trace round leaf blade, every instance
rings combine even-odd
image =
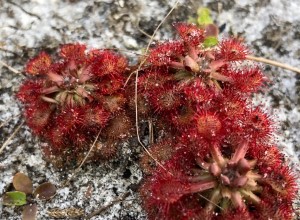
[[[31,179],[26,175],[22,173],[17,173],[13,178],[13,185],[16,190],[19,191],[23,192],[27,194],[31,194],[33,191],[33,185]]]
[[[36,216],[37,214],[38,208],[36,204],[29,204],[25,206],[22,212],[22,220],[36,220]]]
[[[55,196],[56,192],[56,186],[49,182],[45,182],[38,186],[34,192],[34,197],[41,200],[46,200],[50,199]]]

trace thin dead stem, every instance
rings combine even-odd
[[[17,117],[21,114],[17,114],[17,115],[12,116],[7,119],[0,124],[0,128],[1,128],[6,124],[16,117]]]
[[[141,31],[147,36],[151,38],[150,39],[149,42],[147,46],[144,54],[146,55],[148,53],[150,46],[154,40],[154,38],[157,32],[161,26],[166,20],[169,16],[175,9],[177,6],[179,2],[179,0],[177,0],[173,6],[167,14],[159,24],[156,28],[151,36],[143,31],[144,30],[138,29]],[[134,74],[138,75],[138,73],[141,69],[141,68],[144,64],[146,62],[146,58],[145,57],[139,65],[137,70],[132,72],[127,79],[125,83],[125,87],[126,86],[129,80],[133,74]]]
[[[21,74],[21,72],[12,67],[6,63],[0,60],[0,64],[3,66],[4,66],[14,73],[17,74]]]
[[[146,32],[141,28],[139,24],[139,19],[136,24],[137,29],[143,34],[149,38],[151,39],[152,36]]]
[[[217,204],[212,201],[199,193],[197,194],[208,202],[214,205],[220,209],[223,210],[225,210]]]
[[[100,130],[97,135],[95,139],[88,152],[84,158],[81,162],[79,166],[75,169],[70,178],[62,185],[67,186],[68,186],[70,182],[79,171],[80,169],[83,165],[89,156],[93,149],[99,137],[102,130]]]
[[[164,18],[159,24],[156,28],[154,32],[151,37],[146,49],[145,54],[149,51],[150,46],[152,43],[157,32],[161,26],[166,20],[169,16],[175,9],[177,6],[179,2],[179,0],[177,0],[174,5],[170,10],[166,16]],[[145,58],[144,61],[139,65],[142,66],[146,60]]]
[[[134,72],[133,70],[127,78],[125,82],[123,87],[125,88],[127,85],[129,81],[134,74],[136,74],[137,70],[134,70]],[[141,56],[145,57],[148,55],[142,55]],[[141,70],[140,68],[139,71]]]
[[[144,58],[139,65],[136,71],[134,71],[135,75],[135,97],[134,95],[135,103],[135,121],[137,138],[139,143],[149,156],[161,167],[168,172],[164,166],[155,158],[153,157],[146,147],[145,147],[140,138],[139,131],[139,125],[138,106],[138,82],[138,78],[139,72],[146,61],[146,58]],[[179,2],[179,0],[177,0],[174,5],[167,14],[164,18],[159,24],[156,28],[152,35],[145,51],[145,54],[147,54],[149,50],[151,44],[157,32],[161,26],[166,20],[168,17],[173,11],[177,6]]]
[[[247,54],[246,59],[254,61],[260,62],[271,65],[279,67],[285,69],[295,72],[300,74],[300,69],[295,67],[293,67],[289,65],[282,63],[272,60],[261,57],[257,57],[249,55],[248,56]]]
[[[153,126],[153,122],[151,118],[148,120],[149,137],[149,143],[150,145],[154,143],[154,135]]]
[[[90,214],[83,219],[87,220],[90,219],[95,216],[100,214],[117,203],[124,201],[126,197],[128,197],[130,194],[130,192],[127,192],[123,194],[123,195],[116,199],[110,202],[106,205],[101,207]]]
[[[119,51],[120,52],[129,53],[139,56],[143,56],[143,54],[138,52],[128,50],[124,49],[115,48],[111,47],[113,48],[105,48],[105,50]]]
[[[23,126],[24,122],[24,121],[19,124],[21,125],[18,125],[18,126],[14,131],[3,144],[0,149],[0,154],[2,153],[5,148],[9,143],[16,135],[22,126]]]
[[[138,113],[137,96],[137,90],[138,74],[138,70],[136,71],[135,88],[135,118],[135,122],[137,138],[139,143],[147,154],[154,160],[156,164],[157,164],[161,167],[168,172],[164,166],[155,158],[152,155],[144,145],[141,140],[140,138],[139,131],[139,122]]]

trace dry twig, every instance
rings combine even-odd
[[[24,124],[24,120],[14,131],[3,144],[0,149],[0,154],[2,153],[5,148],[9,143],[12,139],[13,138],[15,137],[17,133],[23,125]]]
[[[65,186],[69,185],[70,182],[78,172],[85,162],[89,156],[93,149],[100,135],[101,131],[102,130],[100,130],[97,135],[95,139],[88,152],[84,158],[81,162],[79,166],[75,169],[71,176],[63,185]]]
[[[6,63],[1,60],[0,59],[0,63],[3,67],[4,66],[14,73],[17,74],[21,74],[21,72],[12,67]]]
[[[260,62],[274,66],[275,66],[292,71],[300,74],[300,69],[295,67],[293,67],[289,65],[282,63],[269,59],[268,59],[261,57],[257,57],[249,55],[248,55],[245,57],[249,60],[256,61],[256,62]]]
[[[151,39],[152,36],[142,29],[139,24],[139,20],[138,19],[136,26],[139,31],[146,36]]]
[[[120,197],[110,202],[106,205],[101,207],[90,214],[83,219],[87,220],[90,219],[95,216],[100,214],[117,203],[121,202],[127,197],[130,195],[130,192],[127,192],[125,193]]]

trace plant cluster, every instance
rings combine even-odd
[[[131,131],[132,123],[126,111],[127,98],[123,88],[124,80],[126,79],[127,61],[125,57],[107,50],[92,50],[87,52],[85,45],[79,44],[67,44],[60,47],[59,58],[53,59],[43,51],[36,57],[29,61],[26,67],[26,73],[30,76],[20,88],[17,97],[24,105],[26,122],[33,132],[44,140],[50,144],[43,149],[46,155],[53,155],[63,159],[65,163],[79,162],[85,152],[89,149],[89,145],[94,141],[96,135],[101,131],[100,137],[92,154],[91,159],[103,158],[102,159],[110,158],[116,154],[119,142],[129,136]]]
[[[283,161],[283,157],[272,141],[274,126],[270,117],[261,107],[252,105],[252,95],[264,87],[266,80],[259,66],[245,61],[249,51],[245,45],[233,38],[217,41],[218,30],[213,24],[207,24],[200,27],[193,24],[178,23],[174,26],[179,36],[178,39],[157,44],[151,48],[139,73],[138,81],[130,83],[123,89],[129,70],[126,58],[108,50],[93,50],[87,51],[85,46],[80,44],[67,44],[60,48],[59,59],[53,59],[47,54],[43,52],[29,62],[26,68],[29,78],[20,88],[17,96],[24,105],[27,124],[34,133],[50,144],[43,149],[46,154],[76,162],[88,149],[100,130],[100,138],[92,155],[93,159],[108,158],[115,154],[118,143],[125,140],[131,135],[135,118],[135,106],[137,106],[139,118],[143,121],[151,121],[154,131],[155,142],[148,147],[152,157],[145,153],[141,158],[141,164],[146,176],[140,189],[141,198],[149,219],[179,220],[188,219],[278,219],[292,219],[292,201],[295,197],[296,187],[294,177]],[[133,91],[136,82],[138,92],[135,100]],[[158,167],[156,161],[160,162]]]
[[[33,185],[31,179],[26,175],[22,173],[16,173],[13,178],[13,186],[16,191],[10,191],[5,193],[2,198],[3,202],[3,205],[10,206],[23,206],[22,217],[23,220],[29,220],[36,219],[38,208],[37,203],[36,205],[36,200],[48,200],[55,196],[56,192],[56,188],[53,184],[49,182],[45,182],[41,184],[33,191]]]
[[[139,80],[139,100],[149,103],[155,129],[165,131],[161,141],[153,144],[149,149],[153,157],[158,159],[162,166],[152,163],[148,155],[142,155],[141,164],[147,175],[140,189],[141,198],[149,219],[162,219],[166,220],[181,219],[269,219],[291,219],[293,211],[292,206],[292,201],[295,196],[296,188],[295,180],[287,166],[283,162],[283,157],[273,144],[272,137],[274,126],[270,118],[261,108],[252,106],[252,95],[264,86],[266,79],[259,67],[246,61],[246,56],[249,52],[246,46],[235,39],[226,39],[213,46],[207,46],[206,39],[211,36],[212,25],[200,28],[192,24],[177,23],[175,27],[179,35],[179,39],[158,44],[151,49],[147,59],[147,63]]]

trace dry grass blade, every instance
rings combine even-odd
[[[4,66],[14,73],[17,74],[21,74],[21,72],[12,67],[6,63],[0,60],[0,64],[3,66]]]
[[[211,204],[217,207],[221,210],[225,210],[223,208],[209,199],[199,193],[198,195],[202,198],[209,202]]]
[[[157,32],[161,26],[166,20],[175,9],[177,6],[179,2],[179,0],[177,0],[174,5],[163,19],[156,28],[154,32],[151,37],[146,49],[145,54],[149,51],[150,46],[152,43],[155,36]],[[141,67],[144,63],[146,60],[145,58],[142,63],[141,61],[141,63],[139,67]]]
[[[134,70],[135,76],[135,97],[134,95],[135,103],[135,121],[137,138],[139,143],[150,157],[161,167],[165,170],[167,169],[158,161],[158,160],[154,158],[141,141],[139,133],[139,125],[138,106],[137,107],[138,99],[138,78],[139,72],[146,61],[146,58],[144,58],[139,65],[137,70],[135,72]],[[164,18],[159,24],[156,28],[150,39],[150,40],[145,51],[145,53],[146,55],[149,50],[150,46],[157,32],[161,26],[166,20],[168,17],[174,10],[177,6],[179,2],[179,0],[177,0],[174,5],[167,14]]]
[[[109,50],[116,51],[124,53],[131,54],[138,56],[142,56],[144,55],[138,52],[128,50],[124,49],[116,48],[106,48],[104,49]]]
[[[149,136],[149,143],[152,144],[154,143],[154,137],[153,124],[152,119],[149,119],[148,122]]]
[[[14,131],[3,144],[0,149],[0,154],[2,153],[5,148],[9,143],[16,135],[22,126],[23,126],[24,122],[22,122]]]
[[[151,36],[138,27],[139,31],[140,31],[148,37],[150,38],[149,43],[147,45],[146,49],[144,53],[144,56],[146,56],[146,55],[149,50],[150,46],[154,40],[154,38],[157,32],[161,26],[166,20],[169,16],[175,9],[177,6],[179,2],[179,0],[177,0],[174,5],[163,19],[156,28]],[[126,86],[129,80],[133,74],[139,75],[138,74],[138,73],[141,69],[141,68],[146,61],[146,58],[144,58],[139,65],[137,70],[132,72],[127,79],[125,83],[125,87]]]
[[[152,36],[142,29],[139,24],[139,21],[137,21],[137,25],[136,26],[138,30],[139,31],[146,36],[151,39]]]
[[[300,74],[300,69],[295,67],[293,67],[289,65],[282,63],[272,60],[261,57],[257,57],[249,55],[248,55],[245,57],[249,60],[260,62],[271,65],[279,67],[285,69],[295,72]]]

